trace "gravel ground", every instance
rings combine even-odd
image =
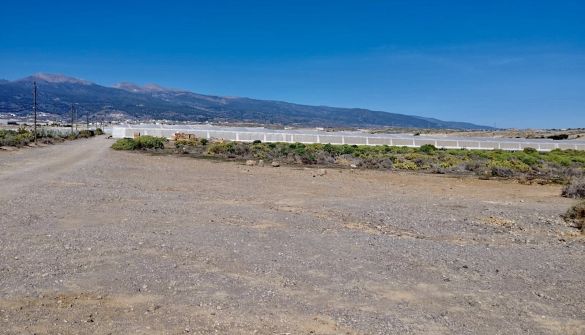
[[[112,151],[110,139],[98,138],[0,154],[0,334],[393,334],[585,334],[585,238],[558,217],[574,202],[560,197],[559,186],[520,185],[513,183],[441,176],[329,169],[324,176],[315,169],[250,167],[237,163]]]

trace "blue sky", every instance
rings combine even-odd
[[[400,1],[367,0],[358,1],[276,0],[235,1],[3,1],[0,16],[0,78],[15,79],[37,72],[61,73],[108,85],[123,81],[152,83],[204,93],[289,101],[306,104],[357,107],[505,127],[585,127],[585,1]]]

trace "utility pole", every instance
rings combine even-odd
[[[33,84],[33,103],[34,123],[34,139],[35,145],[37,142],[37,90],[36,81],[34,81]]]
[[[77,109],[74,105],[75,122],[75,130],[77,130],[77,126],[76,122],[78,117],[77,113]]]
[[[74,125],[73,127],[74,121],[74,107],[72,103],[70,109],[71,125],[71,132],[73,135],[73,129]]]
[[[87,111],[86,116],[86,129],[89,130],[89,111]]]

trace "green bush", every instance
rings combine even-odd
[[[396,147],[391,147],[393,153],[400,154],[405,154],[414,152],[418,149],[405,146],[394,146]]]
[[[217,155],[222,154],[230,154],[235,152],[235,142],[214,142],[209,145],[208,149],[208,153]]]
[[[355,148],[356,147],[345,144],[340,147],[340,150],[341,148],[340,154],[353,154],[355,150]]]
[[[134,150],[138,149],[138,142],[133,139],[125,138],[116,141],[111,147],[112,149],[117,150]]]
[[[18,146],[18,147],[26,145],[34,140],[34,135],[29,131],[23,128],[19,128],[17,131],[11,130],[4,130],[0,129],[0,146]]]
[[[104,131],[100,128],[96,128],[95,133],[95,135],[99,136],[104,134]]]
[[[144,135],[146,136],[141,136],[136,139],[138,143],[138,147],[141,149],[160,149],[164,148],[164,144],[166,143],[167,139],[163,137],[159,137]]]
[[[300,143],[297,143],[293,145],[295,146],[290,148],[294,149],[295,153],[300,156],[304,156],[305,155],[307,151],[306,152],[306,147],[304,144]]]
[[[530,154],[526,153],[526,151],[527,147],[523,152],[519,152],[515,155],[517,159],[518,159],[525,164],[529,166],[533,166],[538,164],[541,160],[536,156],[534,154]]]
[[[175,147],[178,148],[184,147],[186,146],[190,147],[195,146],[199,143],[196,139],[181,139],[175,141]]]
[[[159,137],[150,136],[146,135],[147,136],[141,136],[135,139],[130,139],[126,138],[118,140],[112,145],[112,149],[117,150],[128,150],[151,149],[160,149],[164,148],[164,145],[167,140],[165,138]]]
[[[324,145],[323,148],[324,151],[330,154],[333,154],[335,151],[334,146],[329,143],[328,143]]]
[[[437,149],[434,145],[430,144],[423,144],[419,149],[419,151],[427,154],[431,154],[435,152]]]

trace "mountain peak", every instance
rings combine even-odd
[[[90,85],[91,82],[72,77],[67,76],[60,74],[41,73],[37,73],[22,79],[19,81],[42,81],[50,83],[70,83],[75,84]]]
[[[172,91],[174,90],[172,90],[153,83],[147,84],[143,86],[128,82],[123,82],[116,84],[112,87],[116,88],[121,89],[132,92],[139,93],[165,92]]]
[[[142,92],[143,88],[136,84],[128,82],[119,82],[121,83],[114,84],[113,87],[116,88],[132,92]]]
[[[170,89],[165,88],[157,84],[151,83],[144,85],[144,89],[148,90],[149,91],[169,91]]]

